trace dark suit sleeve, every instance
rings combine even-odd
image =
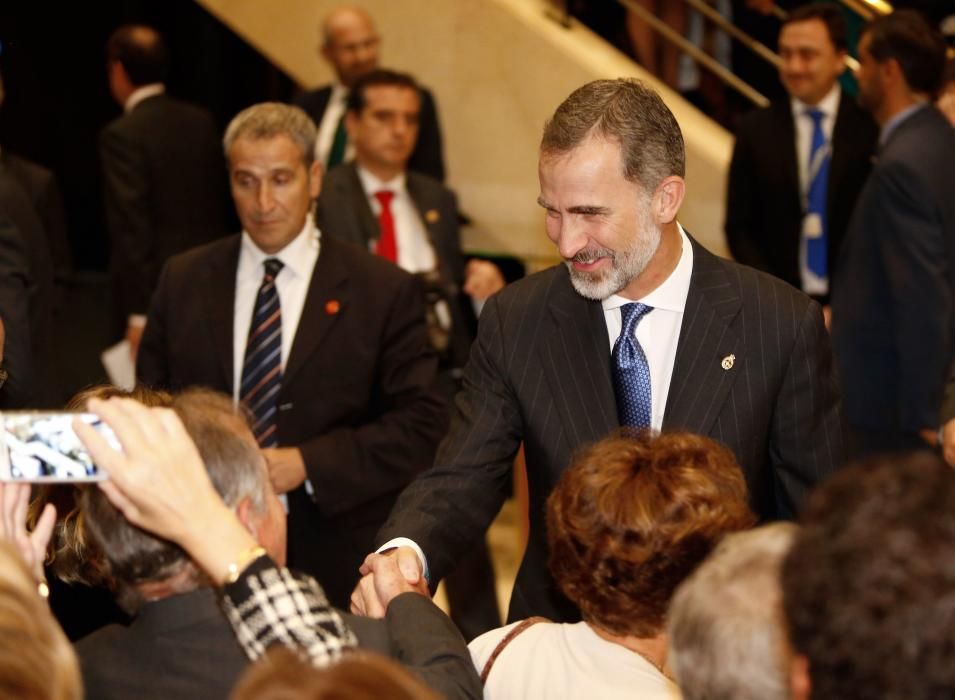
[[[151,304],[136,360],[136,373],[137,381],[151,387],[161,388],[170,386],[171,378],[168,363],[169,352],[167,351],[166,326],[166,310],[169,306],[169,295],[174,285],[170,282],[171,273],[169,263],[164,268]]]
[[[483,694],[481,683],[464,640],[452,621],[429,599],[416,593],[405,593],[390,601],[384,620],[391,638],[393,655],[395,659],[413,671],[432,688],[446,698],[481,698]]]
[[[408,169],[430,176],[442,182],[445,178],[442,138],[435,102],[429,90],[421,90],[421,108],[418,139],[408,163]]]
[[[770,270],[769,264],[759,250],[754,237],[768,233],[755,230],[758,219],[756,196],[758,191],[754,181],[757,172],[752,152],[753,146],[744,122],[737,135],[728,174],[725,221],[725,231],[730,252],[736,261],[766,271]]]
[[[902,160],[892,160],[876,169],[872,176],[877,189],[881,235],[876,242],[887,281],[891,308],[884,311],[894,319],[896,352],[900,374],[895,380],[899,388],[897,413],[902,431],[914,434],[921,429],[935,427],[942,388],[953,355],[950,338],[953,321],[953,302],[951,288],[947,281],[952,263],[946,248],[946,238],[954,232],[945,230],[938,216],[934,189],[917,170]]]
[[[806,306],[801,316],[795,315],[798,325],[796,337],[789,354],[788,366],[776,399],[770,439],[770,458],[775,475],[777,508],[776,512],[780,517],[795,518],[804,504],[811,489],[844,463],[846,452],[846,429],[838,381],[828,332],[825,327],[820,306],[812,300]]]
[[[955,362],[951,367],[945,384],[943,398],[939,414],[939,423],[942,425],[955,418]]]
[[[30,405],[34,384],[29,313],[29,291],[32,283],[23,242],[18,231],[9,218],[0,211],[0,318],[4,325],[5,338],[3,352],[3,365],[10,375],[0,391],[0,408],[24,408]]]
[[[396,491],[431,463],[435,448],[447,426],[447,410],[436,384],[437,360],[428,346],[422,294],[415,278],[403,273],[398,284],[376,292],[393,296],[378,343],[380,350],[376,369],[382,410],[372,421],[356,426],[344,425],[299,444],[317,505],[327,515],[345,512],[378,496]]]
[[[512,466],[522,438],[522,423],[517,401],[505,377],[507,351],[502,332],[498,296],[493,296],[482,311],[478,334],[464,376],[464,386],[455,399],[455,409],[450,431],[440,447],[434,465],[405,489],[379,534],[379,545],[395,537],[408,537],[419,545],[427,557],[432,588],[448,574],[463,553],[468,551],[487,529],[503,504],[509,487]]]
[[[124,301],[133,313],[146,313],[150,291],[154,285],[156,275],[154,255],[156,246],[152,224],[148,216],[149,185],[144,154],[140,147],[114,128],[107,128],[100,136],[100,152],[104,181],[104,192],[107,223],[116,260],[114,264],[122,273]]]

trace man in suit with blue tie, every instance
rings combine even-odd
[[[511,284],[486,304],[449,431],[432,466],[405,490],[379,535],[380,551],[394,551],[410,582],[435,585],[495,516],[506,495],[513,460],[522,443],[526,458],[530,504],[530,537],[511,600],[510,620],[537,614],[556,620],[577,620],[580,613],[559,594],[548,571],[544,516],[546,498],[578,447],[600,439],[621,425],[657,429],[685,429],[715,438],[733,450],[747,479],[753,508],[765,520],[796,516],[811,488],[841,464],[845,456],[844,424],[831,351],[819,304],[774,277],[715,257],[694,241],[675,219],[685,194],[683,138],[675,118],[656,93],[637,80],[593,81],[570,94],[545,127],[539,164],[540,196],[547,232],[565,263]],[[386,554],[372,554],[362,567],[365,576],[351,598],[355,610],[374,610],[373,571]]]
[[[779,34],[780,79],[787,92],[786,98],[746,115],[738,127],[728,179],[725,229],[730,250],[736,261],[773,274],[827,305],[830,295],[831,273],[835,268],[853,207],[868,175],[878,133],[874,120],[840,87],[839,78],[845,70],[847,53],[847,29],[842,10],[828,3],[807,4],[789,15]]]

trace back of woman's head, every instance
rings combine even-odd
[[[391,700],[437,700],[438,696],[407,670],[394,661],[374,653],[364,652],[355,653],[332,665],[321,669],[313,667],[289,649],[279,647],[272,650],[244,673],[233,690],[230,700],[377,700],[382,697]]]
[[[658,434],[623,430],[579,452],[548,500],[547,516],[551,571],[564,594],[579,607],[585,620],[615,634],[651,637],[663,630],[668,602],[679,583],[706,557],[723,534],[751,527],[755,520],[748,506],[745,480],[730,450],[708,438],[680,432]]]
[[[50,612],[45,601],[38,594],[36,584],[15,548],[6,541],[0,541],[0,697],[22,700],[75,700],[83,697],[82,686],[78,664],[72,648]]]

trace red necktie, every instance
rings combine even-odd
[[[376,254],[393,262],[397,262],[397,245],[394,220],[390,206],[394,196],[394,192],[383,190],[374,194],[380,205],[379,222],[380,235],[375,250]]]

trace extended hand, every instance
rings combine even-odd
[[[422,573],[420,560],[414,550],[408,547],[400,547],[381,553],[369,554],[360,568],[363,577],[352,593],[350,609],[352,613],[375,618],[383,618],[391,600],[402,593],[415,592],[430,598],[430,591]]]
[[[465,277],[463,291],[477,301],[483,301],[503,288],[506,283],[500,270],[495,264],[485,260],[474,258],[468,262],[465,271]]]
[[[236,555],[255,546],[256,542],[215,490],[195,445],[176,413],[170,409],[146,407],[130,399],[113,398],[105,401],[92,399],[88,409],[99,415],[114,432],[122,447],[122,452],[113,449],[93,427],[78,420],[73,423],[74,430],[90,452],[95,463],[109,475],[110,479],[100,483],[100,488],[131,523],[181,545],[216,583],[222,583]]]
[[[270,479],[277,494],[285,493],[293,490],[302,484],[306,478],[306,470],[301,451],[297,448],[269,448],[261,450],[267,463]]]
[[[38,583],[44,579],[43,565],[47,548],[54,526],[56,518],[55,507],[51,504],[46,505],[33,531],[28,533],[26,525],[30,488],[28,483],[0,482],[0,535],[0,539],[4,539],[15,545],[24,561]]]

